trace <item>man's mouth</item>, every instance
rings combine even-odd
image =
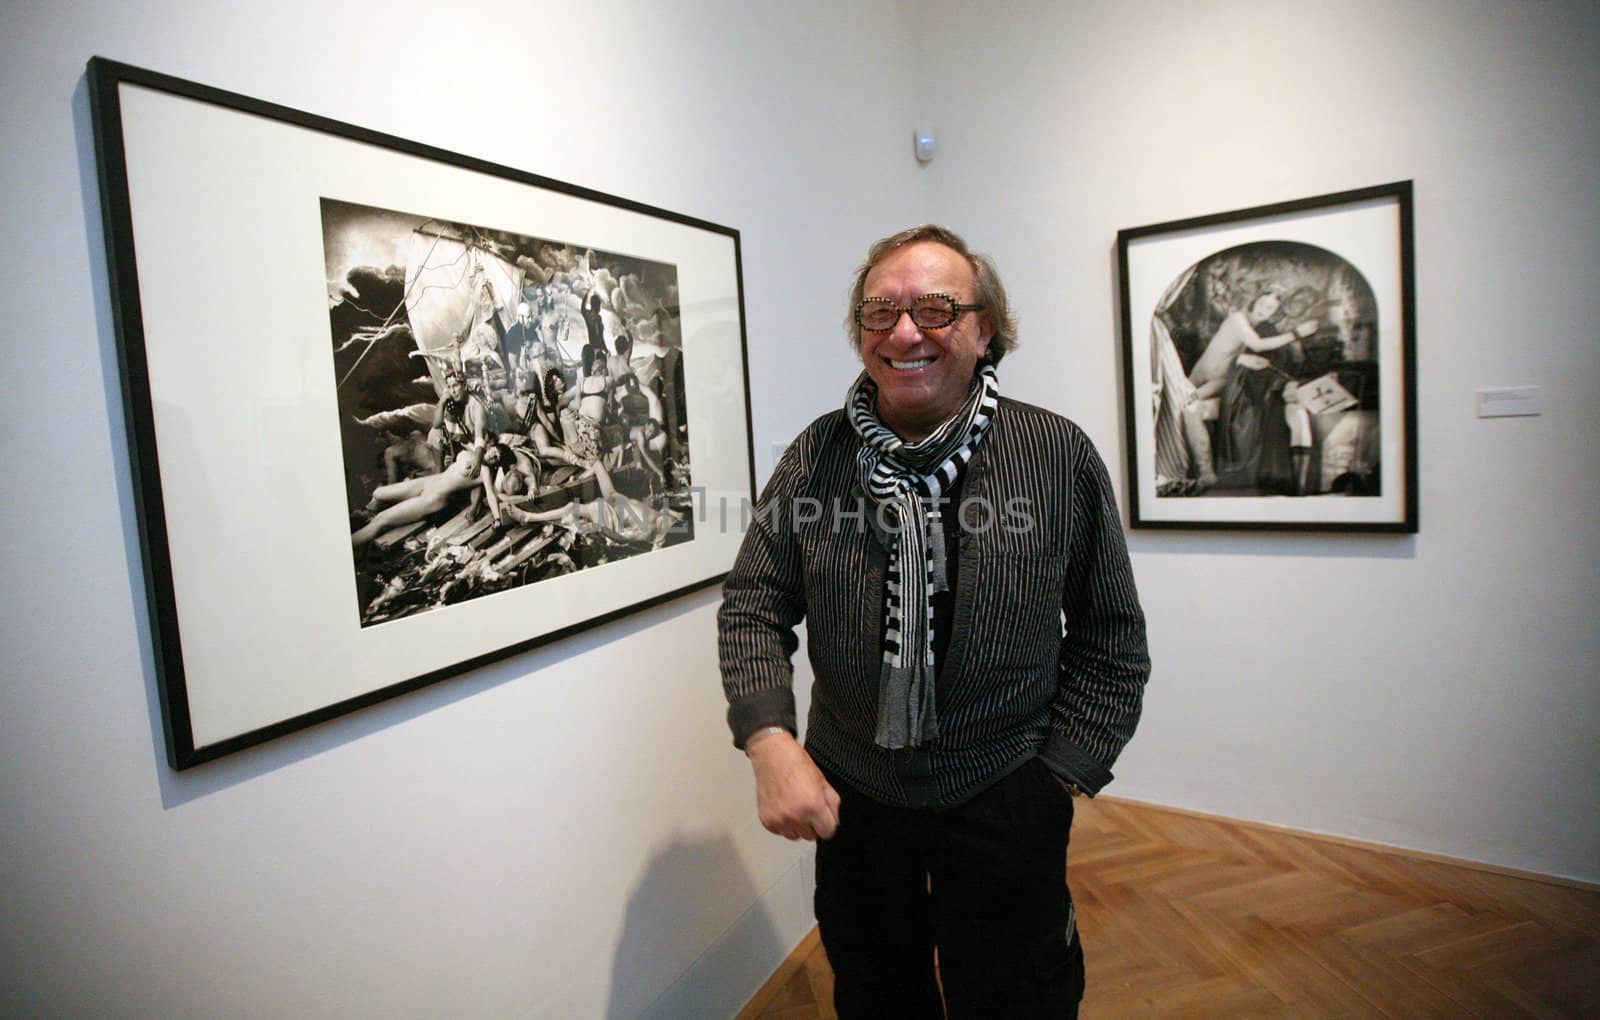
[[[898,370],[904,370],[908,371],[922,368],[932,364],[934,359],[932,358],[925,358],[921,359],[906,361],[892,359],[888,359],[892,367]]]

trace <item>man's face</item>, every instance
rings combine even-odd
[[[889,333],[860,332],[860,353],[867,372],[879,388],[878,409],[881,419],[905,439],[922,439],[961,407],[978,364],[994,334],[989,318],[984,312],[962,312],[950,326],[935,330],[921,330],[904,314]],[[962,304],[977,303],[977,285],[970,264],[956,252],[936,242],[917,242],[893,251],[868,272],[862,296],[886,298],[898,305],[907,306],[924,293],[946,293]]]
[[[452,399],[459,400],[465,395],[465,387],[464,380],[459,376],[452,374],[446,378],[446,389],[447,393]]]

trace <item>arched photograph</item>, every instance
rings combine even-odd
[[[1151,415],[1156,440],[1157,495],[1190,497],[1343,495],[1373,497],[1381,493],[1376,303],[1371,287],[1356,266],[1332,251],[1300,242],[1269,240],[1245,244],[1207,256],[1172,280],[1150,320],[1150,342],[1159,388]]]
[[[1412,531],[1416,530],[1413,312],[1411,302],[1410,183],[1403,183],[1119,232],[1131,522],[1134,527]]]

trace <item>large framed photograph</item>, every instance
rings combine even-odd
[[[738,232],[726,227],[96,57],[88,69],[114,315],[169,762],[184,769],[719,581],[730,567],[741,536],[720,523],[755,497]]]
[[[1415,533],[1418,529],[1412,227],[1412,183],[1402,182],[1125,230],[1118,233],[1131,526],[1135,527]]]

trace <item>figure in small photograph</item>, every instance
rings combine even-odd
[[[1197,389],[1197,397],[1202,400],[1220,395],[1229,373],[1242,354],[1263,354],[1314,334],[1319,326],[1315,319],[1302,320],[1289,330],[1262,337],[1257,330],[1277,315],[1282,301],[1282,288],[1271,287],[1252,300],[1246,309],[1236,309],[1224,319],[1188,377]]]
[[[467,390],[465,377],[461,371],[452,367],[444,371],[443,380],[445,391],[436,408],[427,437],[429,447],[433,450],[438,471],[442,470],[464,450],[479,454],[487,441],[487,409],[480,398]]]
[[[373,514],[365,525],[351,535],[352,545],[359,549],[389,529],[421,520],[446,508],[452,496],[468,490],[481,483],[483,471],[479,463],[481,451],[464,448],[445,471],[404,480],[390,485],[379,486],[367,508]]]
[[[662,546],[678,522],[677,516],[660,504],[623,495],[617,491],[609,473],[603,464],[597,463],[592,466],[600,492],[599,497],[586,501],[575,500],[560,508],[536,512],[528,511],[509,503],[503,510],[510,519],[523,524],[555,522],[581,533],[596,532],[616,542],[645,544],[655,548]]]

